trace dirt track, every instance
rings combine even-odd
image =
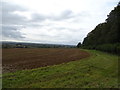
[[[64,49],[58,48],[45,48],[35,49],[31,49],[25,48],[27,49],[21,48],[22,49],[18,48],[13,48],[15,49],[3,49],[2,55],[2,59],[3,73],[8,72],[13,72],[17,70],[31,69],[45,66],[58,64],[71,61],[80,60],[82,58],[88,57],[89,55],[90,54],[84,51],[80,51],[79,49],[71,49],[65,48],[67,49],[63,48]]]

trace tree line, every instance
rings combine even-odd
[[[85,37],[82,44],[78,43],[77,47],[80,47],[88,49],[95,49],[107,52],[116,53],[118,54],[120,50],[120,1],[117,6],[114,8],[115,9],[111,11],[108,16],[104,23],[101,23],[95,27],[94,31],[93,29],[90,33],[88,33],[87,37]]]

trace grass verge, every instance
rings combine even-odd
[[[58,65],[51,66],[34,69],[30,70],[18,71],[13,73],[9,73],[3,74],[3,79],[2,77],[3,84],[3,88],[118,88],[118,56],[101,52],[100,51],[90,50],[85,50],[91,54],[91,56],[87,58],[82,59],[77,61],[73,61],[68,63],[65,63]]]

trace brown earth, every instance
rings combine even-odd
[[[90,56],[88,52],[82,51],[78,49],[72,48],[73,49],[65,48],[43,48],[37,49],[39,48],[34,49],[26,48],[14,48],[12,49],[2,49],[2,63],[3,73],[8,72],[13,72],[17,70],[21,70],[30,69],[41,67],[47,66],[54,65],[67,62],[71,61],[80,60],[82,58],[84,58]]]

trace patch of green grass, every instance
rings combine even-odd
[[[101,52],[100,51],[90,50],[85,50],[91,54],[91,56],[87,58],[82,59],[77,61],[73,61],[71,62],[58,65],[51,66],[34,69],[30,70],[18,71],[13,73],[9,73],[3,74],[3,88],[118,88],[118,56]]]

